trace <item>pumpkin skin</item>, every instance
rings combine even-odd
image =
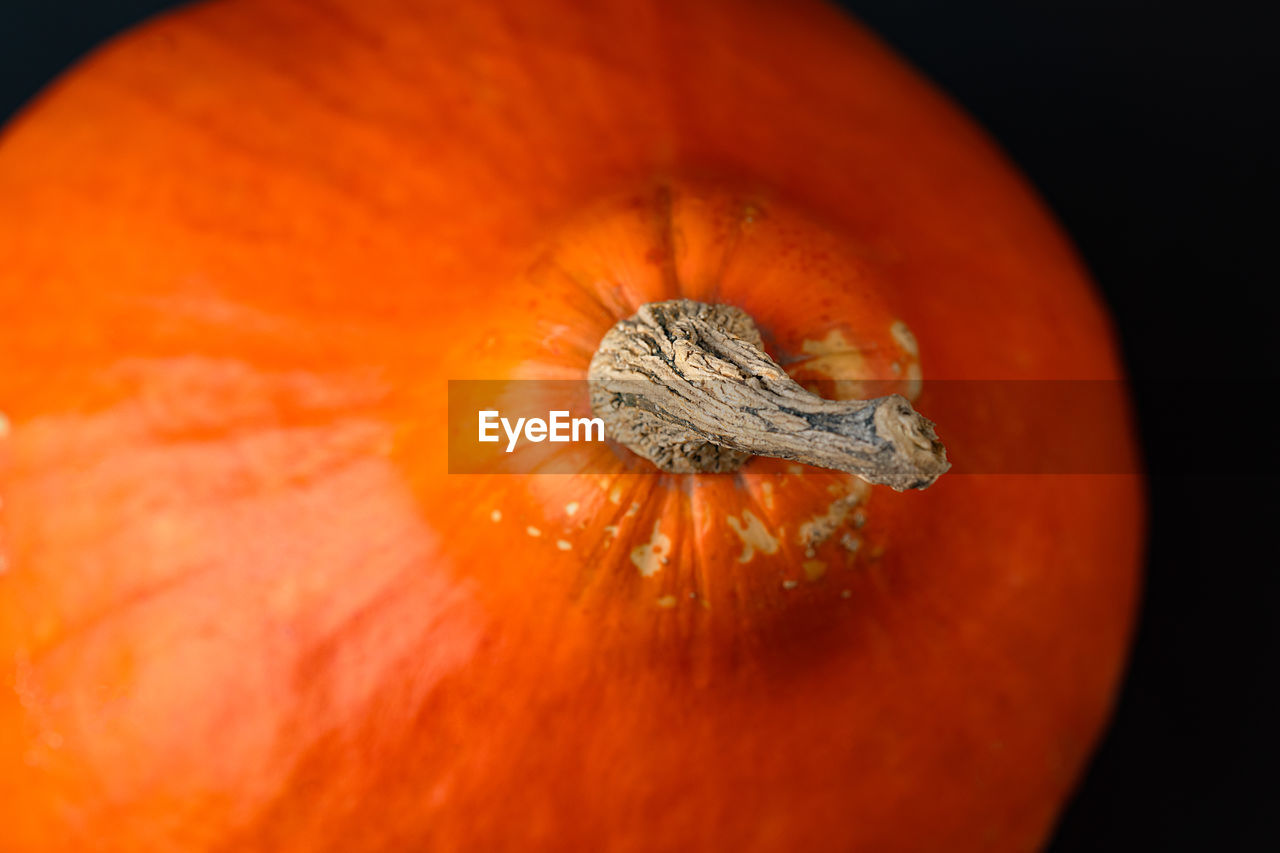
[[[1106,719],[1132,624],[1142,528],[1141,480],[1131,476],[949,474],[924,493],[859,488],[848,476],[755,459],[738,475],[642,475],[619,452],[577,475],[448,475],[446,379],[581,378],[603,332],[645,302],[682,296],[741,305],[761,325],[768,349],[797,377],[900,380],[914,355],[895,323],[912,329],[928,380],[1120,379],[1109,321],[1072,251],[1030,192],[981,133],[868,35],[827,6],[716,0],[688,4],[225,0],[175,13],[113,42],[33,105],[0,141],[0,645],[8,689],[0,698],[0,848],[7,850],[1031,850],[1042,844]],[[1025,455],[1031,411],[1001,416],[931,400],[927,385],[918,401],[954,454]],[[1129,412],[1120,400],[1099,415],[1091,449],[1134,464]],[[808,553],[801,527],[852,493],[862,513]]]

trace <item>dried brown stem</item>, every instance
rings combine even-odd
[[[646,304],[633,317],[618,323],[606,334],[589,367],[593,408],[613,438],[666,471],[687,473],[737,470],[751,455],[777,457],[852,473],[866,480],[899,490],[927,487],[950,467],[930,421],[917,414],[906,399],[897,394],[866,401],[828,401],[805,390],[763,351],[760,335],[749,315],[736,307],[677,300]]]

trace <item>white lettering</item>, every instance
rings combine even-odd
[[[479,442],[498,442],[500,437],[496,434],[490,436],[487,432],[491,429],[496,431],[499,425],[494,419],[498,417],[499,412],[495,410],[485,410],[479,412]]]
[[[572,440],[576,442],[579,441],[579,426],[583,427],[585,435],[584,441],[604,441],[604,424],[602,418],[577,418],[572,420]],[[592,438],[591,431],[594,427],[597,431],[598,438]]]
[[[505,452],[512,453],[518,440],[522,426],[524,425],[525,419],[521,418],[517,419],[514,429],[512,429],[508,418],[502,418],[501,422],[509,440],[508,446]]]
[[[549,440],[553,442],[568,442],[570,439],[568,432],[570,424],[568,417],[570,413],[566,410],[550,411],[550,431]]]
[[[512,453],[522,437],[532,443],[551,442],[605,441],[605,430],[602,418],[570,418],[570,412],[566,410],[550,411],[548,421],[541,418],[518,418],[513,422],[495,410],[483,410],[478,412],[478,441],[485,443],[500,443],[499,426],[506,437],[506,453]]]

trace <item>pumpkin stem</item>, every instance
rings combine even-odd
[[[589,367],[592,406],[613,438],[666,471],[685,473],[734,471],[753,455],[771,456],[842,471],[900,490],[927,487],[951,466],[930,422],[917,413],[906,399],[898,394],[864,401],[830,401],[806,391],[764,352],[760,334],[749,315],[735,307],[675,300],[645,304],[633,317],[619,322],[605,335]]]

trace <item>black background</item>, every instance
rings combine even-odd
[[[1033,181],[1071,233],[1114,310],[1132,375],[1151,477],[1151,533],[1145,601],[1134,654],[1113,725],[1056,833],[1051,851],[1280,849],[1280,835],[1263,816],[1277,788],[1274,727],[1280,711],[1266,688],[1277,679],[1277,573],[1280,567],[1280,490],[1272,427],[1262,410],[1280,387],[1277,351],[1277,171],[1275,33],[1258,2],[1048,2],[1044,0],[847,0],[842,4],[883,36],[983,123]],[[154,12],[179,4],[157,0],[0,0],[0,123],[85,51]],[[1225,452],[1230,442],[1244,442],[1240,453]],[[1234,428],[1209,427],[1215,418]]]

